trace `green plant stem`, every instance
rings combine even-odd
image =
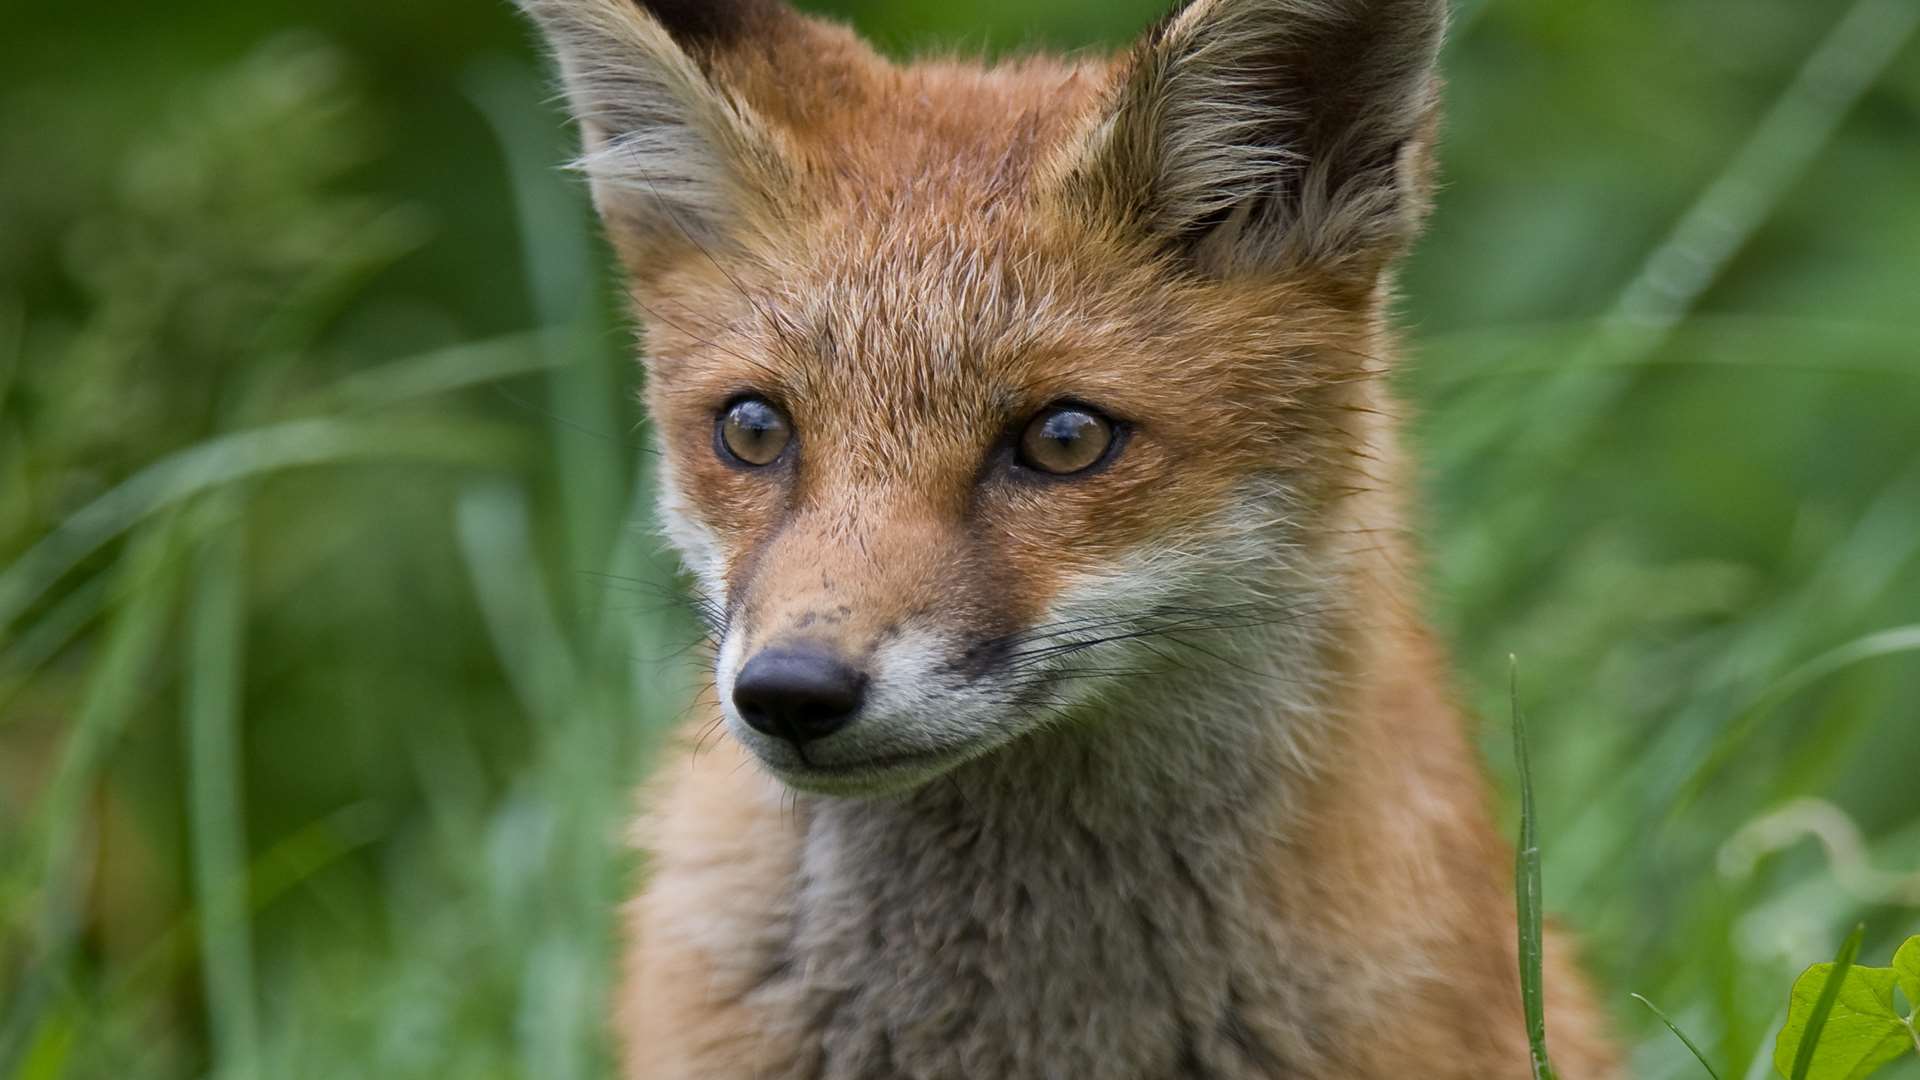
[[[1519,705],[1517,658],[1510,656],[1510,696],[1516,765],[1521,803],[1521,831],[1516,857],[1516,890],[1520,976],[1534,1080],[1558,1080],[1547,1049],[1543,980],[1542,880],[1536,818],[1524,717]]]
[[[240,715],[246,607],[244,585],[244,523],[234,511],[240,500],[236,497],[211,499],[208,528],[201,542],[188,614],[187,653],[183,669],[193,881],[197,906],[202,979],[218,1076],[248,1077],[257,1069],[259,1038],[255,1006],[251,931],[247,900],[247,846],[241,776]]]

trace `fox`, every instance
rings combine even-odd
[[[1396,364],[1395,273],[1430,207],[1438,131],[1445,0],[1187,0],[1116,54],[887,58],[847,27],[774,0],[517,0],[545,40],[580,139],[583,175],[645,338],[641,363],[658,452],[659,517],[711,641],[711,692],[646,790],[636,828],[645,882],[628,906],[612,1026],[631,1079],[1112,1078],[1488,1080],[1531,1076],[1507,847],[1438,643],[1422,622],[1397,406],[1386,381]],[[1549,930],[1543,979],[1553,1058],[1568,1080],[1619,1076],[1618,1052],[1566,936]]]

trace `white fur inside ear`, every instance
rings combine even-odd
[[[1196,264],[1213,271],[1308,263],[1330,264],[1374,250],[1396,248],[1412,235],[1420,214],[1419,163],[1400,152],[1424,136],[1437,101],[1435,64],[1445,18],[1444,0],[1195,0],[1134,52],[1108,113],[1097,118],[1065,165],[1066,183],[1101,211],[1189,245]]]
[[[1167,29],[1154,61],[1157,107],[1147,121],[1156,123],[1159,149],[1152,164],[1158,212],[1174,223],[1202,220],[1250,203],[1286,175],[1307,165],[1299,148],[1273,144],[1268,134],[1278,126],[1300,119],[1300,105],[1276,99],[1272,91],[1273,72],[1262,70],[1259,61],[1283,46],[1289,29],[1285,20],[1263,15],[1261,3],[1203,1],[1186,7]]]
[[[764,131],[749,108],[718,87],[660,24],[629,0],[521,0],[521,5],[541,25],[557,61],[572,113],[582,132],[583,152],[573,166],[589,177],[598,209],[619,230],[639,230],[642,239],[705,243],[739,215],[739,202],[755,184],[750,165],[767,161]]]

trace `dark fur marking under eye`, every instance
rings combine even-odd
[[[1011,636],[1000,636],[970,644],[949,662],[950,670],[969,678],[980,678],[1002,667],[1011,657],[1015,639]]]

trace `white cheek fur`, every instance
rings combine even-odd
[[[743,662],[745,634],[738,627],[730,629],[721,643],[715,661],[715,687],[717,698],[730,724],[739,722],[731,703],[734,685]]]
[[[718,537],[694,513],[681,487],[678,475],[669,458],[662,454],[659,467],[660,494],[657,507],[658,516],[668,540],[678,552],[684,566],[695,578],[706,598],[723,609],[728,601],[725,575],[726,559]]]
[[[883,643],[871,658],[868,709],[890,729],[874,736],[893,752],[918,750],[987,737],[1006,723],[1007,699],[995,686],[959,676],[953,669],[951,660],[966,644],[939,627],[912,627]]]

